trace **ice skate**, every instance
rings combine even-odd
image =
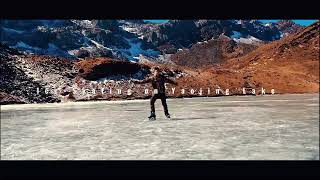
[[[156,116],[155,113],[151,112],[151,115],[147,118],[152,121],[152,120],[156,120]]]

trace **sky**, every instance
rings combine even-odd
[[[318,20],[293,20],[294,22],[301,25],[306,26],[310,25],[317,21]],[[276,22],[280,20],[259,20],[262,21],[264,23],[272,22]]]
[[[295,23],[306,26],[310,25],[318,20],[293,20]],[[143,21],[147,21],[155,23],[163,23],[168,21],[169,20],[164,20],[158,19],[160,20],[145,20]],[[276,22],[280,20],[259,20],[262,21],[264,23],[272,22]]]

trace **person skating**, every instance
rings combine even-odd
[[[146,79],[138,81],[138,80],[131,81],[139,84],[146,83],[152,83],[153,91],[154,92],[150,100],[151,115],[148,117],[150,120],[154,120],[156,119],[155,108],[154,104],[157,99],[161,99],[162,104],[164,109],[165,116],[170,119],[170,115],[168,111],[168,107],[166,102],[166,98],[165,83],[168,83],[177,85],[178,84],[174,81],[166,77],[160,72],[160,68],[155,66],[153,76],[150,77]]]

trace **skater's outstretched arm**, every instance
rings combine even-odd
[[[166,77],[165,79],[166,83],[168,83],[176,85],[179,84],[177,82],[171,79]]]
[[[152,77],[148,77],[150,78],[147,78],[143,80],[129,80],[132,82],[138,84],[148,83],[152,81]]]

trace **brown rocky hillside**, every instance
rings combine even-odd
[[[217,64],[221,63],[228,59],[242,56],[252,51],[259,46],[252,44],[238,43],[226,36],[222,35],[218,39],[214,39],[206,41],[193,45],[190,49],[186,49],[182,50],[171,56],[171,60],[176,63],[176,64],[193,68],[198,68],[203,67],[208,65]]]
[[[319,22],[317,22],[297,33],[289,36],[282,39],[262,46],[250,53],[242,57],[229,60],[226,64],[222,64],[222,68],[227,69],[231,69],[238,72],[237,74],[247,77],[257,86],[263,86],[269,88],[274,88],[283,93],[319,92]]]

